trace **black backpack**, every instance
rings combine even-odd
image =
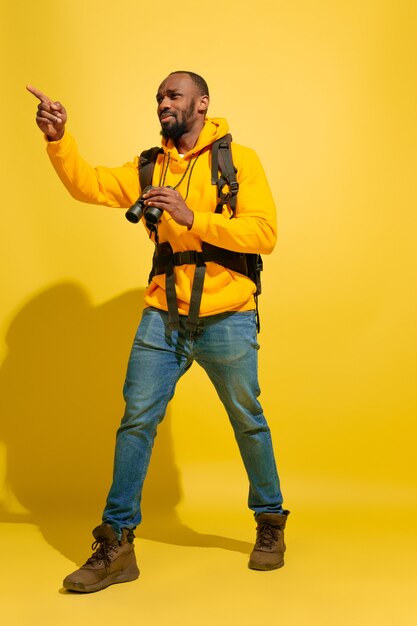
[[[189,312],[186,324],[188,329],[193,333],[197,328],[206,267],[204,262],[213,261],[227,268],[247,276],[255,283],[256,289],[254,296],[257,316],[257,328],[259,333],[260,327],[258,305],[258,297],[261,292],[261,283],[260,274],[263,268],[262,257],[258,254],[234,252],[202,241],[202,252],[194,251],[174,252],[168,242],[158,243],[157,234],[157,228],[154,227],[156,242],[152,268],[149,277],[149,283],[155,275],[166,274],[166,291],[168,311],[168,324],[171,331],[179,328],[179,316],[177,306],[175,287],[174,267],[183,264],[195,264],[196,266],[192,289]],[[231,219],[235,217],[237,196],[239,187],[236,176],[237,171],[233,164],[231,152],[231,135],[227,134],[213,143],[211,147],[212,153],[212,163],[211,180],[212,184],[217,186],[217,200],[216,213],[221,213],[225,204],[229,206],[232,214]],[[153,147],[141,153],[138,166],[140,185],[142,191],[152,183],[153,172],[158,154],[162,152],[161,147]]]

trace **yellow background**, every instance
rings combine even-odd
[[[413,1],[259,1],[252,6],[235,0],[208,3],[75,0],[30,2],[2,3],[1,37],[2,200],[1,223],[0,517],[4,624],[117,623],[131,618],[145,624],[242,624],[283,619],[287,624],[408,626],[416,622],[416,358],[416,140],[417,4]],[[122,412],[121,389],[132,336],[139,318],[152,249],[143,232],[126,221],[122,211],[76,203],[66,193],[51,168],[35,121],[36,101],[23,87],[33,84],[67,107],[70,127],[84,156],[94,164],[119,165],[159,140],[154,98],[159,81],[176,69],[193,70],[205,76],[212,93],[210,115],[227,117],[235,141],[255,148],[264,164],[278,207],[280,238],[275,254],[264,259],[260,369],[263,405],[272,429],[289,517],[287,566],[281,571],[263,574],[246,570],[246,560],[255,532],[246,506],[246,480],[230,429],[213,389],[196,365],[181,382],[159,434],[144,496],[145,520],[137,542],[142,575],[140,581],[86,597],[58,594],[61,579],[88,556],[90,529],[98,522],[111,474],[114,434]]]

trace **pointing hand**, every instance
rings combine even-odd
[[[64,136],[64,129],[67,119],[66,111],[62,104],[56,101],[53,101],[39,90],[30,85],[27,85],[27,90],[35,96],[39,101],[36,119],[37,124],[40,129],[47,137],[49,141],[58,141]]]

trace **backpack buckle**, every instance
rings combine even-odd
[[[187,264],[200,265],[202,260],[203,260],[202,253],[198,251],[194,250],[185,250],[187,251],[173,252],[173,262],[174,266],[177,266]]]
[[[237,181],[233,181],[229,183],[229,188],[232,196],[236,195],[238,192],[239,188],[239,184]]]

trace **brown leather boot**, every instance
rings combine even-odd
[[[263,513],[256,516],[257,526],[257,539],[249,561],[249,568],[257,570],[271,570],[279,568],[284,565],[284,553],[286,549],[284,541],[284,530],[289,511],[284,511],[283,514],[269,513]]]
[[[137,579],[139,575],[139,570],[137,566],[133,543],[134,536],[132,531],[124,528],[121,540],[119,542],[115,531],[111,525],[104,523],[93,530],[95,541],[92,546],[94,553],[81,568],[67,576],[63,582],[63,586],[67,589],[74,591],[87,593],[97,591],[105,588],[112,584],[131,581]]]

